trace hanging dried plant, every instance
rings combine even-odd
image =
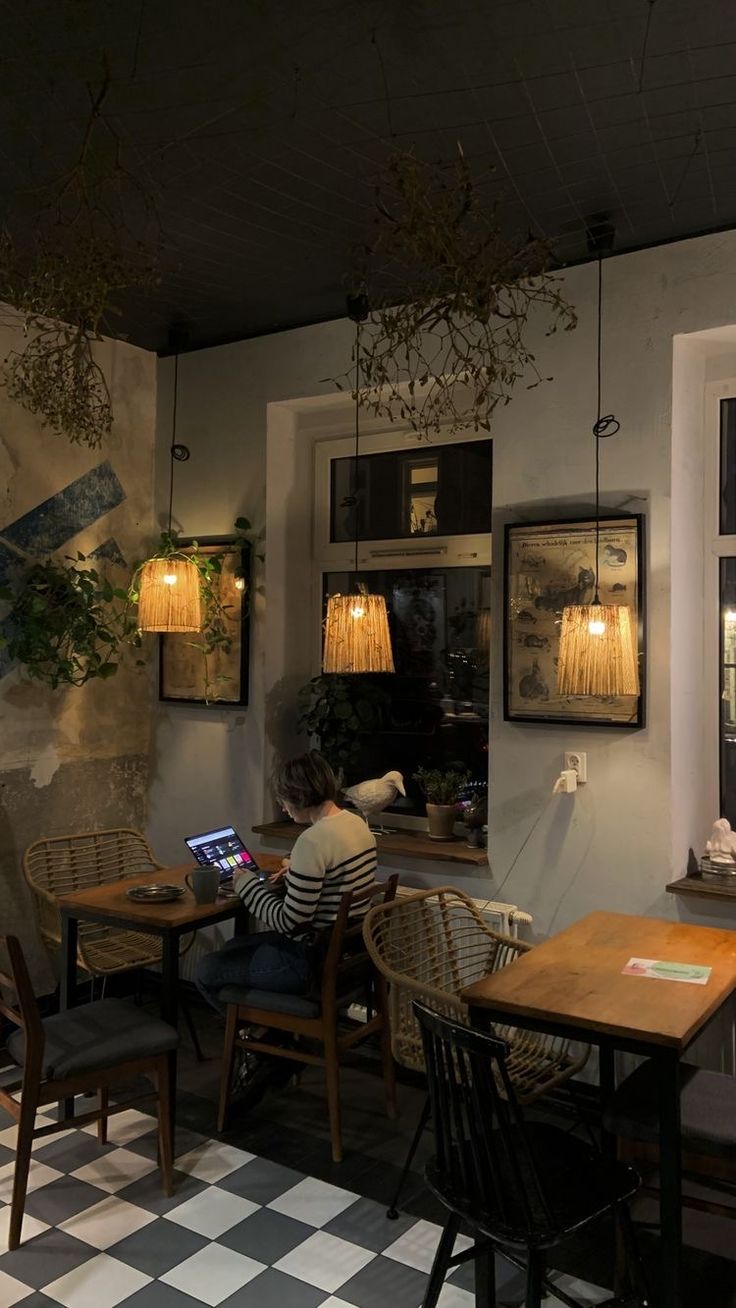
[[[122,253],[92,238],[83,249],[55,250],[41,243],[29,262],[17,254],[8,232],[0,240],[0,296],[22,315],[24,332],[28,338],[24,350],[12,350],[4,362],[4,378],[9,396],[73,442],[97,447],[110,431],[113,417],[110,395],[104,373],[93,357],[93,342],[101,339],[100,325],[115,293],[141,280],[141,268],[134,268]]]
[[[73,442],[97,447],[110,431],[113,417],[110,393],[104,374],[94,357],[93,343],[100,340],[121,292],[151,283],[154,267],[127,229],[125,202],[133,191],[139,208],[149,215],[152,207],[138,181],[121,164],[118,137],[102,111],[111,83],[105,60],[100,88],[89,88],[90,108],[77,159],[66,172],[43,187],[34,228],[19,222],[23,238],[16,243],[9,227],[0,232],[0,301],[11,305],[21,317],[26,343],[23,349],[12,350],[3,363],[3,378],[9,397],[40,417],[44,423]]]
[[[358,254],[352,280],[353,293],[365,292],[370,311],[361,332],[360,353],[363,382],[360,403],[373,414],[391,421],[404,420],[423,438],[444,431],[489,429],[491,413],[498,403],[508,404],[516,381],[525,378],[532,387],[544,379],[524,339],[529,316],[541,310],[548,318],[547,334],[576,326],[576,314],[561,293],[559,279],[549,271],[553,257],[548,242],[531,238],[515,244],[502,235],[495,206],[485,206],[461,149],[451,166],[430,165],[410,153],[394,156],[376,190],[376,235]],[[341,388],[351,382],[347,376],[336,381]]]

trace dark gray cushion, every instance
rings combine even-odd
[[[236,1004],[256,1009],[299,1017],[312,1018],[318,1017],[321,1011],[319,1002],[308,996],[292,995],[230,985],[220,990],[218,996],[220,1002],[227,1004]]]
[[[321,1003],[312,996],[300,996],[259,990],[233,985],[228,985],[219,991],[218,998],[221,1003],[239,1005],[270,1012],[285,1014],[298,1017],[315,1018],[319,1016],[321,1011]],[[355,987],[339,997],[338,1006],[341,1010],[354,1002],[363,1002],[365,997],[363,988]]]
[[[47,1079],[60,1079],[173,1050],[178,1045],[178,1034],[174,1028],[157,1017],[149,1015],[129,1001],[110,999],[82,1005],[44,1019],[45,1044],[42,1074]],[[25,1037],[19,1029],[7,1040],[7,1050],[16,1063],[23,1065],[25,1057]]]
[[[684,1063],[680,1067],[681,1136],[684,1148],[696,1153],[736,1157],[736,1080],[733,1076],[709,1071]],[[604,1124],[611,1133],[646,1142],[657,1143],[659,1127],[658,1094],[659,1072],[654,1060],[647,1060],[625,1079],[613,1096],[604,1114]]]

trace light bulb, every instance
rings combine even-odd
[[[245,579],[242,577],[236,577],[235,582],[235,587],[237,590],[242,592],[245,588]]]
[[[365,608],[359,605],[355,605],[350,611],[351,617],[355,619],[359,619],[365,616]]]
[[[599,619],[591,619],[588,624],[588,630],[591,635],[598,636],[603,635],[605,631],[605,623]]]
[[[173,585],[177,583],[177,576],[174,574],[164,574],[163,579],[164,584],[169,585]]]

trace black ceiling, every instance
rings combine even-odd
[[[109,57],[112,83],[102,110],[118,141],[123,165],[154,199],[161,245],[161,278],[154,290],[130,298],[112,331],[148,348],[165,349],[171,322],[188,322],[192,346],[210,344],[343,315],[349,249],[371,229],[375,170],[398,148],[414,148],[424,159],[451,159],[460,140],[466,155],[480,170],[493,165],[493,185],[508,233],[540,232],[555,240],[560,263],[586,258],[585,220],[592,212],[610,212],[615,223],[617,251],[736,225],[736,2],[729,0],[79,0],[7,0],[2,7],[0,201],[12,215],[36,200],[39,183],[62,176],[78,153],[90,103],[87,88],[100,82],[101,50]],[[130,200],[131,227],[140,221],[140,205]]]

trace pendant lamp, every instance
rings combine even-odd
[[[566,606],[562,614],[557,675],[557,692],[569,696],[639,695],[639,683],[636,633],[631,610],[627,605],[601,604],[599,592],[600,499],[600,441],[614,435],[621,426],[613,414],[601,416],[602,276],[602,249],[610,247],[614,230],[604,223],[598,230],[598,310],[597,333],[597,418],[592,430],[595,441],[595,576],[594,597],[591,604]]]
[[[142,565],[139,573],[138,628],[144,632],[179,633],[201,631],[203,618],[201,599],[200,576],[196,565],[184,554],[176,551],[151,558]],[[174,385],[168,521],[168,538],[171,540],[175,462],[189,459],[189,448],[176,442],[177,399],[178,391],[178,352],[174,362]]]
[[[342,674],[375,673],[391,673],[395,671],[385,597],[369,594],[364,585],[360,584],[354,594],[329,596],[324,627],[323,672]],[[365,295],[348,298],[348,314],[356,325],[355,441],[352,494],[345,502],[355,513],[355,547],[354,572],[358,571],[359,518],[357,489],[359,448],[360,340],[360,324],[367,316],[367,302]]]

